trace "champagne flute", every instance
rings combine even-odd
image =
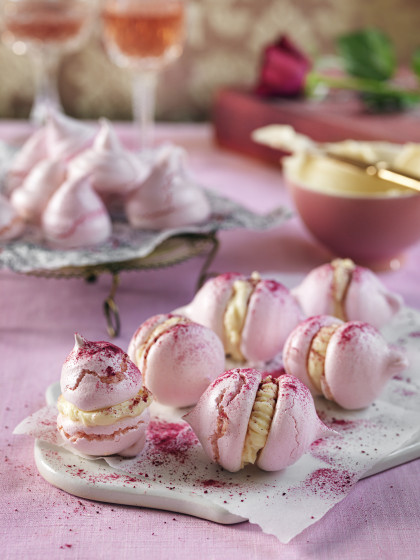
[[[33,122],[40,124],[44,122],[47,115],[50,110],[62,111],[57,84],[58,71],[61,60],[63,54],[79,48],[89,32],[96,0],[0,0],[2,19],[2,41],[17,55],[27,54],[32,58],[35,72],[35,95],[30,117]]]
[[[183,0],[103,0],[103,35],[105,46],[111,61],[120,67],[131,69],[133,74],[133,108],[134,120],[138,124],[140,135],[140,149],[151,149],[153,142],[155,110],[155,97],[158,74],[165,66],[181,55],[185,37],[185,4]]]

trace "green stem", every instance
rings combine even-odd
[[[305,87],[306,93],[310,96],[314,91],[317,85],[324,85],[332,89],[342,89],[360,92],[389,95],[403,96],[408,100],[412,102],[420,102],[420,90],[417,89],[405,90],[387,82],[349,76],[338,77],[328,76],[315,72],[310,72],[307,76]]]

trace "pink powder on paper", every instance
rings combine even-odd
[[[149,455],[154,456],[154,464],[163,462],[166,455],[174,457],[181,463],[185,462],[187,451],[198,444],[198,440],[191,428],[185,423],[173,423],[157,420],[152,420],[148,427],[147,438],[150,444],[148,451]]]
[[[197,481],[196,479],[196,484],[203,486],[206,488],[222,488],[229,484],[223,481],[211,479],[203,480],[198,479]]]
[[[416,338],[420,338],[420,331],[414,331],[409,333],[409,337]]]
[[[364,419],[358,419],[354,420],[346,419],[341,419],[330,416],[322,411],[318,411],[318,416],[322,422],[332,429],[338,432],[350,432],[353,430],[358,429],[364,426],[367,428],[373,425],[371,421]]]
[[[346,495],[353,483],[353,480],[355,475],[346,470],[340,471],[336,469],[326,468],[322,468],[311,473],[297,488],[288,490],[292,492],[295,490],[302,490],[306,491],[310,494],[317,494],[327,498],[329,497],[334,498]]]

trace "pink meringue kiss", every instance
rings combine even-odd
[[[374,273],[368,269],[357,265],[349,259],[336,259],[330,263],[323,265],[312,270],[299,286],[293,289],[292,293],[307,316],[321,315],[331,315],[346,321],[358,320],[370,323],[376,328],[380,328],[389,321],[400,309],[403,303],[402,296],[389,292]]]
[[[37,164],[48,156],[46,141],[46,131],[44,127],[32,133],[19,150],[13,160],[9,168],[6,178],[6,192],[10,193],[19,186],[32,169]]]
[[[127,199],[125,208],[129,223],[135,228],[156,230],[174,228],[200,223],[208,219],[211,213],[210,204],[205,194],[186,173],[184,166],[185,153],[182,149],[171,146],[167,146],[161,149],[148,177],[132,195]]]
[[[12,193],[10,199],[12,204],[22,218],[31,223],[39,223],[42,215],[52,195],[64,181],[66,176],[66,165],[62,160],[44,159],[34,166],[32,170],[23,181],[20,187],[16,188]]]
[[[91,145],[96,130],[90,125],[88,125],[76,119],[71,118],[63,114],[54,111],[50,113],[45,126],[46,144],[48,155],[53,158],[70,159]]]
[[[286,373],[296,377],[306,384],[313,395],[322,395],[326,398],[349,410],[367,407],[379,396],[388,380],[403,370],[408,366],[408,361],[401,351],[388,345],[378,331],[370,324],[358,321],[352,321],[345,323],[336,317],[321,315],[310,318],[303,322],[290,334],[283,351],[283,362]]]
[[[234,273],[227,273],[208,280],[197,293],[192,301],[185,309],[185,316],[213,330],[223,342],[226,355],[238,362],[248,361],[254,365],[268,362],[280,353],[287,337],[303,318],[302,311],[286,287],[274,280],[261,279],[257,272],[250,277]]]
[[[0,241],[7,241],[12,240],[18,237],[22,234],[24,227],[24,222],[18,214],[7,198],[0,194]]]
[[[214,332],[181,316],[169,314],[161,314],[152,317],[142,324],[131,339],[128,350],[128,355],[142,372],[144,383],[157,401],[163,404],[176,407],[184,407],[194,405],[207,387],[225,368],[225,359],[222,343]]]
[[[52,196],[42,216],[42,227],[47,240],[57,247],[65,249],[82,247],[95,245],[106,241],[112,233],[112,226],[110,217],[101,199],[94,191],[90,184],[88,177],[78,177],[66,180]]]
[[[125,149],[122,145],[108,120],[100,119],[100,129],[91,148],[84,151],[70,162],[69,169],[70,176],[83,175],[89,174],[91,183],[95,191],[102,196],[114,195],[125,196],[136,188],[146,177],[149,173],[149,167],[131,152]]]
[[[74,347],[63,365],[60,384],[62,393],[58,401],[57,427],[64,440],[76,451],[86,455],[99,456],[118,454],[125,456],[136,456],[144,446],[149,418],[148,406],[152,403],[152,395],[143,385],[140,371],[120,348],[108,342],[91,342],[76,333]]]
[[[191,426],[208,457],[229,471],[236,472],[248,464],[255,464],[260,468],[267,471],[281,470],[295,463],[310,447],[315,440],[334,433],[321,422],[317,415],[312,397],[308,389],[299,380],[287,374],[274,379],[255,369],[233,369],[225,373],[213,382],[203,394],[195,408],[183,417]]]

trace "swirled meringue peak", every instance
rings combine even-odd
[[[146,177],[149,173],[150,167],[137,158],[134,154],[123,147],[110,122],[106,119],[100,119],[100,128],[92,147],[84,151],[71,161],[68,169],[71,176],[90,174],[90,181],[95,191],[101,195],[119,195],[123,196],[134,190]]]
[[[0,241],[14,239],[20,236],[24,228],[24,224],[22,220],[7,198],[0,194]]]
[[[211,211],[209,202],[205,194],[198,186],[187,172],[185,163],[186,155],[182,148],[166,145],[158,151],[150,174],[140,187],[128,198],[125,207],[129,223],[135,228],[156,230],[168,228],[175,228],[202,222],[208,218]]]
[[[42,228],[47,239],[54,245],[61,248],[76,248],[98,244],[107,240],[111,234],[112,226],[110,217],[102,201],[92,188],[88,177],[77,177],[66,180],[57,190],[51,198],[42,216]]]
[[[22,218],[31,223],[39,223],[42,214],[46,207],[48,202],[52,195],[65,180],[66,172],[66,164],[60,159],[52,159],[48,158],[39,162],[26,177],[20,186],[13,191],[10,199],[12,204]]]
[[[44,127],[36,131],[32,134],[30,136],[15,155],[9,168],[6,178],[6,192],[9,193],[19,186],[35,165],[48,156],[46,141],[46,131]]]
[[[80,121],[57,112],[51,112],[45,125],[46,133],[46,142],[48,155],[54,158],[70,159],[91,145],[95,132],[95,128]]]
[[[65,399],[83,411],[91,411],[121,403],[132,397],[142,388],[142,377],[140,371],[123,350],[110,342],[103,341],[91,342],[76,332],[74,346],[63,365],[61,375],[61,391]]]

